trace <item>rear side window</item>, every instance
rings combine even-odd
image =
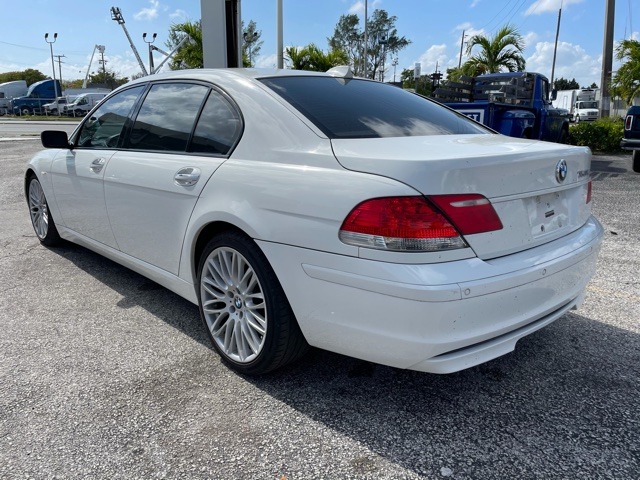
[[[235,108],[217,91],[212,90],[199,118],[194,134],[190,148],[190,152],[207,153],[225,155],[229,152],[239,136],[241,132],[241,119]]]
[[[154,84],[143,102],[130,134],[127,147],[131,149],[184,152],[200,109],[210,89],[202,85],[182,83]]]
[[[79,133],[77,147],[111,148],[116,148],[117,146],[125,124],[139,96],[145,87],[139,86],[122,91],[112,97],[99,107],[83,125]]]
[[[451,111],[431,101],[393,86],[366,80],[308,76],[310,77],[285,77],[267,78],[260,80],[276,92],[304,115],[330,138],[366,138],[489,133],[490,131],[461,115]]]

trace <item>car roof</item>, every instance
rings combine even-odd
[[[298,70],[286,69],[240,68],[224,68],[208,69],[204,68],[202,69],[192,69],[178,70],[142,77],[125,84],[127,86],[146,83],[150,81],[177,80],[193,80],[221,82],[237,80],[239,78],[244,78],[254,80],[273,77],[307,77],[311,76],[322,77],[335,77],[325,72],[306,71]]]

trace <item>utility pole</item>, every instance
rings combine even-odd
[[[149,41],[146,40],[147,33],[145,32],[142,37],[144,42],[148,44],[149,66],[149,75],[154,74],[154,70],[153,51],[152,45],[157,37],[157,33],[153,33],[152,35],[152,39]]]
[[[62,83],[61,64],[64,63],[66,63],[61,60],[62,58],[66,58],[66,57],[63,53],[63,55],[54,55],[56,56],[53,56],[57,58],[56,62],[57,61],[59,65],[59,80],[62,87]]]
[[[367,79],[368,63],[367,59],[368,53],[367,41],[368,31],[368,0],[365,0],[364,26],[364,72],[363,77]]]
[[[98,49],[101,55],[101,60],[100,58],[99,62],[102,66],[103,72],[103,81],[106,87],[107,84],[106,69],[106,62],[104,59],[104,55],[105,47],[100,45],[99,44]]]
[[[612,77],[613,49],[614,22],[615,6],[615,0],[606,0],[604,31],[603,52],[602,56],[603,60],[601,80],[601,93],[600,118],[605,118],[610,116],[610,95],[609,90]]]
[[[277,6],[276,10],[277,18],[277,67],[279,69],[284,69],[283,38],[283,11],[282,0],[277,0]],[[240,63],[242,62],[240,59]]]
[[[463,30],[462,33],[460,49],[459,60],[458,68],[460,69],[461,67],[461,62],[463,50],[464,41],[465,37],[465,30]]]
[[[561,14],[562,8],[559,9],[558,17],[556,34],[555,41],[553,57],[551,74],[550,85],[552,89],[554,88],[553,84],[555,71],[556,57],[557,49],[559,34],[561,18]]]

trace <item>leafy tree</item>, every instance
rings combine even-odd
[[[243,67],[254,67],[254,58],[259,55],[263,42],[260,38],[261,38],[262,31],[257,30],[255,21],[251,20],[245,28],[243,21],[242,24],[243,36],[242,51]]]
[[[402,84],[404,89],[413,89],[417,93],[424,96],[430,96],[432,92],[432,82],[430,78],[426,75],[422,75],[416,80],[414,77],[414,69],[403,69],[401,73],[401,78]]]
[[[189,35],[190,39],[182,45],[174,55],[170,62],[170,69],[175,70],[193,68],[203,68],[204,63],[203,58],[202,29],[200,20],[194,22],[188,21],[181,23],[171,25],[168,38],[165,44],[170,50],[174,50],[184,37],[184,35]]]
[[[190,40],[184,43],[174,55],[169,66],[173,70],[193,68],[203,68],[204,63],[203,56],[202,28],[200,20],[193,22],[189,21],[177,24],[173,24],[170,28],[168,39],[164,44],[171,50],[175,49],[177,45],[181,42],[185,34],[190,36]],[[260,39],[262,32],[257,29],[255,22],[252,19],[246,27],[242,24],[243,35],[242,54],[242,62],[244,67],[248,67],[253,66],[253,58],[259,54],[263,41]],[[249,58],[249,50],[251,54],[252,59]]]
[[[12,81],[25,80],[28,86],[36,82],[49,78],[38,70],[32,69],[27,69],[23,71],[14,71],[10,72],[0,73],[0,83],[3,83]]]
[[[327,53],[324,52],[313,43],[301,48],[295,47],[288,47],[285,52],[291,68],[298,70],[326,71],[333,67],[346,64],[348,61],[348,57],[346,53],[340,50],[332,50]]]
[[[619,43],[615,50],[617,59],[624,62],[613,77],[612,82],[612,93],[622,98],[626,102],[628,106],[632,105],[633,99],[640,94],[640,41],[628,39]]]
[[[581,88],[579,84],[573,77],[572,80],[568,80],[562,77],[558,77],[560,78],[555,79],[553,83],[553,88],[559,91],[562,90],[573,90]]]
[[[480,51],[469,58],[465,63],[465,69],[474,76],[480,74],[500,72],[504,68],[511,72],[516,71],[523,71],[525,68],[525,60],[522,54],[525,47],[524,41],[521,35],[516,28],[510,25],[506,25],[498,30],[495,35],[490,38],[482,35],[475,35],[468,41],[466,52],[470,56],[475,45],[480,47]]]
[[[334,29],[334,35],[328,39],[329,45],[332,50],[339,50],[346,53],[349,61],[353,66],[356,75],[363,76],[365,68],[365,60],[367,67],[367,76],[371,78],[382,77],[386,64],[387,57],[396,56],[398,52],[408,46],[411,42],[403,36],[399,37],[395,24],[398,17],[389,15],[385,10],[376,9],[367,21],[367,58],[364,60],[364,33],[360,28],[357,14],[342,15]]]
[[[110,70],[106,70],[105,72],[101,71],[97,72],[91,72],[87,83],[87,87],[107,88],[114,89],[128,82],[130,78],[126,77],[119,77],[118,73]]]
[[[597,84],[595,82],[591,82],[593,83],[587,88],[595,89],[599,88]]]

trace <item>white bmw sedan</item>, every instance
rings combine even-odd
[[[590,151],[584,148],[505,137],[427,99],[378,82],[352,77],[347,69],[337,68],[325,74],[284,70],[192,70],[144,77],[121,87],[95,107],[69,138],[64,132],[48,131],[42,133],[43,150],[28,163],[25,176],[25,192],[35,233],[43,244],[52,245],[64,238],[131,268],[196,304],[215,348],[230,367],[247,374],[259,374],[281,367],[302,355],[309,345],[398,368],[439,373],[455,372],[511,352],[519,339],[547,325],[580,305],[593,272],[604,230],[591,213]]]

